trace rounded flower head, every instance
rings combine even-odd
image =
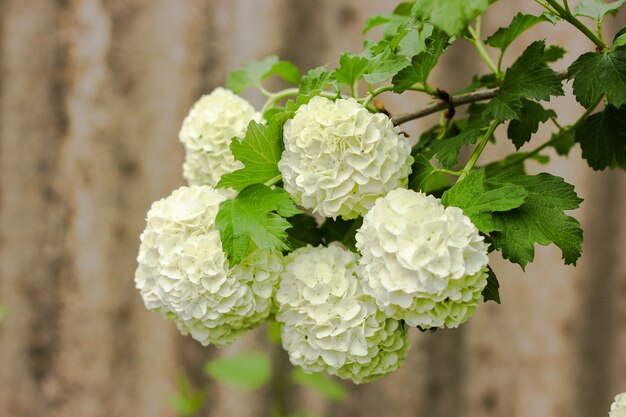
[[[609,417],[626,417],[626,392],[617,395],[614,400],[609,413]]]
[[[277,319],[282,325],[282,344],[289,354],[291,362],[309,372],[327,371],[342,378],[351,379],[356,383],[367,382],[390,373],[402,364],[409,346],[407,327],[403,323],[389,318],[378,309],[374,300],[363,293],[360,280],[357,275],[357,258],[354,253],[335,246],[300,248],[286,257],[285,271],[281,277],[277,298],[280,305]]]
[[[362,254],[361,265],[365,292],[375,298],[380,308],[396,319],[404,319],[409,325],[423,328],[440,327],[455,327],[467,320],[482,300],[482,292],[487,282],[486,266],[488,262],[487,245],[472,222],[456,207],[445,207],[435,197],[403,189],[396,189],[377,202],[364,218],[363,224],[356,236],[356,245]]]
[[[220,202],[226,199],[224,195],[208,186],[192,186],[178,188],[168,197],[154,203],[148,213],[146,227],[142,235],[135,280],[147,308],[159,312],[176,323],[182,334],[189,334],[204,345],[212,343],[218,346],[227,345],[247,330],[263,321],[270,313],[275,285],[282,268],[282,256],[263,250],[256,250],[237,266],[230,268],[222,248],[219,234],[214,225]]]
[[[186,155],[183,167],[183,176],[190,185],[208,185],[215,186],[223,174],[231,172],[244,167],[241,162],[235,160],[230,149],[232,137],[244,137],[249,121],[254,120],[258,122],[262,119],[261,114],[256,112],[250,103],[226,89],[219,87],[211,93],[200,98],[194,105],[183,123],[179,137],[186,150]]]
[[[377,198],[398,187],[406,186],[413,159],[410,155],[411,148],[409,142],[387,116],[379,113],[373,114],[353,99],[340,99],[333,101],[317,96],[298,109],[293,119],[287,121],[284,127],[284,139],[285,149],[279,163],[285,189],[294,196],[296,202],[327,217],[351,219],[364,214],[374,203]]]

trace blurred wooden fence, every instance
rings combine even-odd
[[[265,343],[262,329],[223,352],[179,336],[171,324],[145,310],[133,282],[138,239],[149,204],[181,185],[182,150],[176,136],[183,117],[198,96],[225,82],[226,73],[246,61],[276,53],[306,69],[321,64],[336,65],[340,50],[358,50],[362,40],[360,30],[367,16],[393,9],[393,1],[325,0],[66,0],[1,0],[0,9],[0,300],[11,312],[0,325],[0,417],[156,417],[174,415],[165,403],[178,373],[186,372],[195,384],[207,383],[200,366],[205,359],[254,346],[279,359],[279,373],[290,370],[280,349]],[[585,201],[577,214],[585,231],[585,249],[578,268],[563,266],[556,248],[538,248],[536,262],[525,271],[494,258],[494,268],[501,280],[503,305],[484,304],[473,319],[459,330],[413,335],[413,347],[403,369],[376,384],[349,387],[349,400],[335,404],[297,388],[289,388],[284,400],[290,410],[309,409],[314,416],[519,417],[592,417],[606,415],[613,394],[626,390],[626,175],[622,172],[593,173],[575,154],[568,160],[555,158],[546,169],[574,182]],[[268,416],[271,408],[270,390],[242,394],[212,383],[203,415],[214,417]],[[481,67],[468,43],[457,46],[443,64],[435,85],[453,89],[469,79],[467,71]],[[516,45],[518,50],[537,37],[561,42],[574,54],[593,48],[585,38],[565,26],[541,25]],[[509,21],[517,8],[535,10],[532,0],[500,0],[485,23],[489,32]],[[399,100],[388,96],[383,99],[392,112],[407,110],[418,104],[413,98]],[[572,100],[556,100],[571,121],[581,112]],[[490,158],[512,151],[505,142]],[[407,127],[415,135],[424,121]]]

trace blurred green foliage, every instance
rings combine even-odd
[[[258,389],[265,385],[269,380],[271,376],[271,363],[269,358],[266,354],[259,352],[243,352],[232,356],[219,358],[208,362],[203,366],[206,373],[220,383],[224,385],[246,390],[253,390]]]
[[[323,374],[315,373],[307,374],[300,368],[295,368],[292,372],[291,376],[294,383],[312,389],[327,399],[332,400],[339,401],[343,400],[347,397],[347,393],[344,387],[332,378]]]
[[[248,391],[264,388],[271,382],[272,378],[283,378],[285,385],[293,384],[313,391],[325,399],[332,401],[341,401],[347,397],[347,390],[333,377],[317,373],[306,374],[301,368],[294,368],[291,373],[284,375],[272,375],[272,363],[270,358],[266,353],[255,351],[246,351],[235,354],[211,360],[205,363],[204,370],[207,375],[218,383],[236,389]],[[177,378],[177,391],[168,397],[168,403],[179,417],[196,417],[206,402],[208,392],[206,388],[195,389],[188,378],[183,375]],[[269,325],[268,330],[268,338],[276,343],[280,343],[280,329],[278,325]],[[287,417],[315,417],[304,410],[298,410],[287,414]],[[281,417],[286,414],[275,410],[274,417]]]
[[[182,375],[177,378],[177,391],[168,397],[168,402],[172,409],[181,417],[196,417],[206,401],[207,393],[205,389],[194,389],[191,383],[187,377]]]

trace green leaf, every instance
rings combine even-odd
[[[206,390],[200,389],[195,389],[187,377],[182,375],[177,378],[176,384],[177,388],[176,393],[169,395],[167,399],[168,402],[178,416],[185,417],[194,417],[200,412],[206,400],[207,396]]]
[[[557,117],[556,113],[550,109],[546,110],[537,102],[525,99],[522,99],[522,105],[520,117],[518,120],[512,120],[509,124],[507,131],[507,135],[512,141],[518,151],[521,147],[521,146],[530,140],[533,134],[535,134],[538,130],[540,123],[544,123],[552,117]]]
[[[411,64],[410,63],[406,56],[396,54],[392,49],[387,49],[382,53],[368,60],[367,68],[364,75],[364,79],[370,84],[374,84],[389,80],[401,70]]]
[[[543,58],[543,62],[548,63],[557,61],[564,57],[567,51],[563,48],[555,45],[551,45],[546,48]]]
[[[227,82],[227,88],[238,94],[239,94],[249,87],[257,87],[261,85],[261,81],[271,76],[276,75],[293,84],[298,84],[300,80],[300,71],[295,65],[286,61],[279,61],[278,56],[269,56],[261,60],[247,63],[241,68],[232,72],[229,76]]]
[[[575,139],[575,131],[569,131],[554,134],[559,136],[557,140],[552,144],[553,147],[559,156],[568,156],[570,149],[574,147],[576,142]]]
[[[263,79],[269,78],[271,76],[276,75],[282,78],[288,82],[292,84],[298,84],[300,81],[301,75],[300,71],[296,65],[287,61],[278,61],[270,70],[270,71],[263,75]]]
[[[528,194],[524,203],[518,208],[500,213],[495,213],[493,218],[497,230],[490,234],[494,247],[502,253],[503,257],[519,265],[524,269],[526,265],[534,259],[534,244],[547,245],[553,243],[561,249],[566,264],[575,264],[582,252],[582,232],[579,222],[571,216],[566,215],[565,211],[578,208],[582,200],[576,195],[573,186],[567,183],[561,178],[545,173],[533,176],[510,174],[503,174],[490,178],[491,183],[512,184],[524,187]]]
[[[403,2],[398,4],[394,10],[393,13],[394,15],[405,16],[410,16],[414,3],[414,1],[406,1],[408,2]]]
[[[297,248],[309,245],[316,246],[322,244],[322,235],[319,229],[315,218],[307,214],[301,213],[303,214],[298,214],[288,219],[288,220],[292,227],[287,230],[289,236],[288,239],[293,248]]]
[[[306,373],[300,368],[295,368],[292,372],[292,378],[295,383],[308,388],[312,389],[324,397],[329,400],[341,401],[347,398],[347,392],[343,386],[334,380],[327,376],[319,373]]]
[[[254,121],[250,122],[243,140],[233,139],[230,147],[235,159],[243,163],[244,168],[223,175],[217,185],[218,188],[232,188],[238,191],[252,184],[264,183],[281,175],[278,169],[278,162],[281,156],[283,148],[283,126],[285,121],[293,115],[289,112],[284,112],[274,116],[267,125],[260,124]]]
[[[423,0],[416,0],[412,10],[411,15],[419,20],[428,21],[440,28],[450,35],[457,35],[464,31],[471,21],[479,15],[486,11],[490,4],[494,3],[496,0],[447,0],[443,1]]]
[[[416,191],[420,191],[429,194],[439,189],[449,186],[450,182],[447,175],[444,173],[436,170],[431,164],[428,158],[421,154],[419,154],[414,156],[414,161],[412,165],[412,172],[409,178],[409,189]]]
[[[443,205],[458,207],[467,215],[481,232],[487,233],[496,230],[502,230],[494,219],[495,213],[508,211],[520,207],[528,196],[528,192],[522,186],[499,182],[486,181],[484,170],[480,169],[473,172],[444,193],[441,200]]]
[[[290,217],[302,212],[298,209],[288,193],[281,188],[272,189],[262,184],[253,184],[242,190],[236,198],[223,201],[216,217],[216,226],[220,233],[223,248],[229,261],[231,267],[241,262],[249,252],[251,239],[257,247],[264,249],[289,250],[291,246],[288,241],[288,236],[286,230],[293,226],[283,217]]]
[[[396,33],[399,26],[406,21],[406,17],[395,14],[379,14],[368,19],[365,24],[362,33],[364,34],[368,32],[375,27],[379,26],[384,25],[383,35],[387,37],[392,36]]]
[[[483,290],[482,294],[485,302],[490,301],[494,301],[498,304],[501,304],[500,296],[499,291],[499,283],[495,274],[490,266],[488,266],[488,271],[487,286]]]
[[[507,49],[510,44],[525,31],[539,23],[544,22],[549,20],[543,15],[536,16],[527,14],[518,13],[513,19],[509,26],[500,28],[492,35],[488,37],[485,41],[486,44],[499,49],[503,51]]]
[[[591,18],[596,22],[601,23],[608,14],[615,16],[618,10],[626,1],[626,0],[617,0],[617,1],[608,3],[603,0],[581,0],[573,10],[573,14],[576,16],[583,16]]]
[[[610,104],[603,111],[595,114],[586,119],[575,131],[575,140],[580,143],[582,151],[582,156],[593,169],[598,170],[619,165],[626,168],[626,105],[618,109]]]
[[[339,82],[351,86],[360,79],[367,69],[368,65],[368,61],[367,58],[349,53],[343,53],[340,58],[340,65],[333,73],[335,79]]]
[[[277,56],[269,56],[261,60],[247,63],[241,68],[230,73],[227,82],[227,88],[238,94],[239,94],[247,88],[253,86],[259,86],[265,75],[277,64],[279,60]]]
[[[622,49],[622,47],[626,45],[626,27],[623,27],[615,36],[613,42],[613,49]]]
[[[534,41],[507,71],[497,97],[488,102],[487,111],[501,122],[511,119],[521,119],[522,98],[528,98],[536,100],[547,100],[552,96],[563,95],[562,84],[555,72],[546,66],[543,60],[545,49],[545,41]]]
[[[580,104],[587,108],[591,107],[599,101],[605,94],[609,103],[619,108],[626,103],[626,51],[609,51],[605,53],[597,52],[589,52],[582,55],[568,68],[568,79],[574,79],[573,86],[573,90],[577,100]]]
[[[360,218],[349,220],[344,220],[340,218],[335,219],[327,218],[320,228],[322,234],[326,245],[330,244],[332,242],[340,242],[349,249],[355,250],[356,239],[355,238],[356,231],[361,227],[363,219],[359,217]]]
[[[425,51],[427,47],[427,41],[433,34],[433,32],[436,28],[432,25],[428,23],[416,22],[413,20],[409,20],[404,26],[405,30],[406,31],[396,36],[401,38],[398,43],[397,50],[398,55],[406,56],[409,61],[415,56]]]
[[[307,74],[301,79],[299,90],[299,95],[305,95],[318,90],[323,90],[329,86],[333,79],[332,73],[324,66],[320,66],[313,69],[309,70]]]
[[[260,352],[245,352],[240,353],[235,356],[224,357],[207,362],[204,367],[205,372],[220,383],[229,386],[245,390],[254,390],[260,388],[269,381],[271,374],[271,365],[269,357],[265,354]]]
[[[449,169],[455,166],[458,160],[458,155],[462,146],[476,143],[481,136],[482,132],[480,129],[468,129],[455,136],[448,138],[435,141],[431,144],[431,148],[436,158],[445,168]]]
[[[303,105],[308,104],[311,99],[315,96],[319,94],[319,90],[314,90],[308,94],[304,95],[298,95],[295,101],[292,99],[288,100],[285,105],[285,110],[291,114],[285,118],[291,118],[295,111]],[[283,146],[282,139],[281,140],[281,147]]]
[[[402,93],[417,83],[427,86],[428,77],[437,63],[440,57],[449,45],[449,38],[444,32],[436,29],[426,42],[426,50],[413,57],[410,65],[403,69],[397,74],[393,78],[392,82],[394,86],[393,91],[396,93]]]

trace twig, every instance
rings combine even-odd
[[[455,106],[458,106],[490,99],[497,96],[499,91],[499,87],[455,96],[451,96],[450,102],[439,100],[433,101],[425,107],[417,110],[399,115],[393,118],[394,125],[399,125],[409,121],[424,117],[442,110],[446,110],[450,107],[450,103]],[[567,78],[567,71],[563,71],[556,74],[562,80]]]

